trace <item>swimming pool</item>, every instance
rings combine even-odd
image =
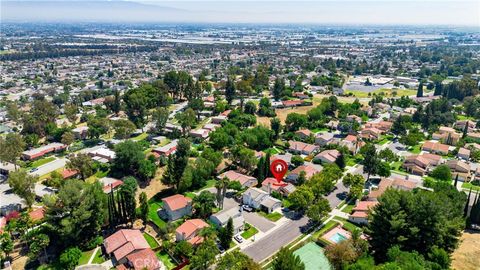
[[[334,234],[328,239],[334,243],[338,243],[347,239],[348,239],[347,237],[337,232],[337,233]]]

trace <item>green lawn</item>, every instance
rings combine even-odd
[[[146,133],[141,133],[143,134],[139,134],[138,136],[132,138],[132,140],[137,141],[143,140],[147,138],[148,136],[148,134]]]
[[[310,130],[314,133],[323,132],[324,131],[328,131],[328,128],[317,128]]]
[[[283,207],[288,208],[293,204],[287,199],[289,198],[284,198],[283,197],[282,202]]]
[[[197,192],[204,189],[214,187],[217,181],[214,179],[209,179],[211,180],[207,180],[205,186],[202,187],[198,189],[193,191],[193,192]]]
[[[417,91],[416,90],[402,89],[392,89],[382,88],[374,91],[370,92],[372,97],[374,93],[375,94],[380,95],[378,94],[384,93],[385,96],[389,97],[394,96],[393,93],[396,92],[396,97],[407,96],[415,95]],[[362,91],[358,90],[347,90],[346,89],[345,94],[349,94],[350,93],[356,97],[361,98],[365,98],[369,97],[369,92]]]
[[[471,117],[463,115],[457,115],[457,119],[462,121],[465,120],[475,120],[475,118],[473,117]]]
[[[355,231],[357,229],[361,229],[360,227],[350,222],[346,219],[336,216],[335,219],[342,221],[343,225],[344,226],[342,227],[351,232]]]
[[[342,212],[350,214],[355,206],[355,204],[347,204],[342,210]]]
[[[280,150],[276,149],[278,148],[273,147],[271,148],[269,148],[263,151],[266,153],[270,153],[270,155],[274,155],[280,153]]]
[[[330,220],[319,230],[314,233],[313,233],[312,237],[313,239],[317,239],[321,236],[327,231],[331,229],[339,224],[338,222],[334,220]]]
[[[157,258],[159,258],[163,263],[166,267],[168,269],[172,269],[176,267],[176,265],[170,256],[170,255],[163,251],[161,252],[157,252],[156,254]]]
[[[183,195],[186,197],[193,199],[196,197],[196,194],[192,192],[187,192]]]
[[[397,162],[393,162],[391,165],[391,169],[394,170],[400,170],[401,167],[403,163],[403,161],[395,161]]]
[[[270,220],[271,221],[275,222],[279,220],[283,215],[277,212],[273,212],[269,214],[266,213],[262,211],[259,211],[258,214]]]
[[[92,256],[95,249],[91,249],[93,250],[85,251],[83,252],[81,257],[80,257],[78,265],[82,265],[87,264],[91,256]]]
[[[150,221],[151,221],[160,228],[164,228],[166,226],[166,222],[160,218],[157,212],[163,205],[163,203],[162,202],[152,201],[153,202],[149,202],[149,208],[148,217]]]
[[[100,264],[106,261],[102,256],[102,252],[101,248],[99,248],[96,253],[92,261],[93,264]]]
[[[409,150],[409,151],[414,154],[419,154],[421,151],[421,145],[417,145],[413,147]]]
[[[244,231],[241,235],[244,239],[248,239],[257,233],[258,233],[258,229],[257,229],[254,227],[250,225],[250,228],[246,231]]]
[[[155,238],[147,233],[143,233],[143,235],[146,240],[151,248],[154,249],[158,247],[159,247],[159,246],[158,242],[154,239]]]
[[[53,161],[55,160],[55,157],[51,156],[49,157],[48,157],[33,161],[29,167],[30,168],[35,168],[40,167],[40,166]]]
[[[475,190],[480,191],[480,186],[472,184],[473,183],[468,183],[464,182],[462,185],[463,190],[464,189],[468,189],[472,188],[472,190]]]

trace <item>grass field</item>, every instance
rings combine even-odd
[[[250,225],[250,228],[242,233],[241,232],[241,236],[245,239],[248,239],[257,233],[258,233],[258,229],[257,229],[254,227]]]
[[[148,134],[146,133],[141,133],[143,134],[139,134],[138,136],[132,138],[132,140],[137,141],[143,140],[147,138],[148,136]]]
[[[258,214],[270,220],[271,221],[275,222],[279,220],[282,216],[283,215],[277,212],[275,212],[268,214],[264,212],[260,211],[259,210]]]
[[[105,262],[105,260],[102,256],[102,250],[100,249],[98,249],[92,261],[93,264],[100,264],[104,262]]]
[[[350,214],[355,206],[355,205],[352,201],[352,204],[347,204],[342,210],[342,212]]]
[[[166,226],[166,222],[160,218],[157,212],[163,205],[163,203],[158,201],[152,201],[150,202],[149,203],[149,208],[148,217],[150,221],[151,221],[160,228],[164,228]]]
[[[157,252],[156,254],[157,258],[161,260],[166,267],[168,269],[172,269],[176,267],[176,265],[170,256],[170,255],[163,251],[161,252]]]
[[[143,235],[149,245],[152,249],[154,249],[158,247],[159,247],[159,246],[158,242],[154,239],[155,238],[147,233],[143,233]]]
[[[417,145],[410,149],[409,151],[414,154],[419,154],[421,151],[421,145],[419,145],[421,144]]]
[[[462,185],[462,188],[465,189],[470,189],[480,191],[480,186],[472,184],[473,183],[468,183],[464,182]]]
[[[80,257],[78,265],[82,265],[87,264],[90,258],[93,254],[93,253],[95,250],[96,249],[91,249],[93,250],[85,251],[83,252],[81,257]]]
[[[347,90],[346,89],[345,94],[351,94],[356,97],[359,98],[367,98],[371,96],[373,96],[373,94],[380,95],[381,95],[382,92],[386,97],[394,97],[409,96],[416,95],[417,90],[403,89],[390,89],[382,88],[371,92],[367,92],[358,90]]]
[[[55,157],[51,156],[49,157],[43,158],[32,162],[29,168],[36,168],[41,166],[42,165],[46,164],[55,160]]]

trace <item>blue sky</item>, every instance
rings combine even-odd
[[[81,5],[82,1],[77,1],[70,6],[54,5],[45,5],[32,7],[28,5],[4,5],[5,1],[1,0],[3,6],[1,15],[6,20],[45,20],[106,21],[121,22],[125,21],[166,22],[220,22],[243,23],[301,23],[338,24],[358,24],[457,25],[480,26],[480,1],[469,0],[465,1],[455,0],[375,0],[371,1],[357,0],[338,0],[334,1],[320,0],[293,1],[279,0],[265,0],[261,1],[247,0],[221,0],[213,1],[191,0],[129,0],[139,5],[131,4],[114,7],[118,3],[126,3],[126,0],[103,1],[101,5]],[[72,4],[73,0],[62,1]],[[16,0],[15,4],[22,1]]]

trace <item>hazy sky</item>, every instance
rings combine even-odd
[[[120,22],[124,21],[147,22],[213,22],[268,23],[318,23],[341,24],[406,24],[429,25],[467,25],[480,27],[480,0],[469,0],[465,1],[455,0],[376,0],[371,1],[357,0],[339,0],[333,1],[319,0],[301,1],[267,0],[260,1],[246,0],[221,0],[213,1],[191,0],[137,0],[123,1],[119,0],[103,1],[60,0],[61,4],[44,3],[40,4],[41,0],[8,2],[4,0],[0,0],[2,7],[2,20],[31,21],[39,20],[62,21],[68,20],[79,21],[107,21]]]

